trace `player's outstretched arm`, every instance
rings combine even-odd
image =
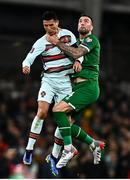
[[[83,47],[77,47],[77,48],[69,46],[67,44],[60,42],[60,40],[55,36],[51,36],[49,34],[47,38],[49,42],[59,47],[63,52],[69,56],[74,57],[72,58],[76,59],[86,54],[87,53],[87,49]]]
[[[59,41],[57,44],[57,45],[63,52],[69,56],[74,58],[75,59],[79,58],[79,57],[83,56],[87,53],[87,49],[86,49],[83,47],[79,47],[75,48],[67,45]]]

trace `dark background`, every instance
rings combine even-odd
[[[130,76],[129,72],[130,60],[130,4],[129,0],[90,0],[75,1],[77,0],[55,1],[30,1],[0,0],[0,178],[24,178],[55,178],[51,173],[49,168],[45,162],[46,155],[51,152],[53,141],[53,134],[56,127],[50,108],[47,120],[45,122],[41,136],[35,148],[33,163],[30,167],[23,166],[22,159],[24,153],[31,124],[37,110],[37,95],[40,85],[40,76],[42,68],[42,64],[39,60],[35,60],[30,76],[23,76],[21,69],[22,62],[30,50],[33,43],[44,34],[42,23],[42,15],[45,10],[55,10],[59,18],[61,27],[69,29],[78,37],[77,24],[80,14],[84,12],[93,16],[94,20],[95,33],[100,40],[101,46],[100,80],[101,94],[99,100],[85,111],[78,124],[84,128],[90,135],[97,139],[101,139],[105,141],[107,145],[102,156],[102,161],[100,165],[94,167],[92,156],[86,144],[74,141],[80,153],[78,157],[72,160],[68,166],[62,170],[58,178],[130,178],[130,115],[129,111],[130,107]],[[100,10],[98,6],[100,2]],[[85,2],[87,5],[83,6]]]
[[[75,10],[64,9],[64,5],[62,8],[50,7],[44,7],[44,5],[39,5],[39,6],[28,4],[29,5],[24,4],[12,3],[0,3],[0,41],[1,41],[0,45],[1,53],[0,70],[5,72],[7,70],[6,66],[10,66],[13,68],[18,68],[20,64],[25,57],[27,53],[30,49],[35,40],[42,36],[44,32],[42,25],[42,15],[45,10],[52,9],[56,11],[60,20],[60,24],[62,28],[67,28],[73,32],[78,37],[77,30],[77,22],[81,12]],[[106,76],[113,76],[119,79],[124,80],[130,80],[129,71],[129,59],[130,39],[129,35],[130,29],[130,16],[129,12],[125,12],[125,8],[123,11],[119,10],[119,12],[115,10],[110,10],[103,8],[101,14],[101,19],[100,36],[99,36],[101,43],[102,47],[102,51],[101,70],[104,71]],[[120,4],[118,1],[115,3]]]

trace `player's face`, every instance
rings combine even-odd
[[[93,27],[92,22],[90,18],[86,16],[81,16],[83,17],[80,17],[78,24],[78,32],[81,34],[87,34],[93,30]]]
[[[43,26],[47,34],[51,35],[55,35],[57,33],[58,29],[59,21],[57,20],[52,20],[54,19],[50,20],[43,20]]]

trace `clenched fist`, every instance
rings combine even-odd
[[[30,74],[30,67],[26,66],[22,68],[23,75],[24,74]]]
[[[82,66],[80,62],[77,60],[75,60],[73,67],[74,71],[76,72],[80,72],[82,70]]]

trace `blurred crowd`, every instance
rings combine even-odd
[[[98,165],[93,165],[93,157],[88,145],[83,142],[82,143],[75,139],[73,143],[79,151],[79,155],[71,160],[67,167],[63,168],[58,177],[59,178],[130,178],[130,111],[129,113],[130,99],[129,94],[122,90],[119,80],[103,78],[100,82],[101,92],[100,98],[97,102],[86,109],[81,117],[77,117],[76,123],[77,123],[94,138],[106,141],[106,147],[102,154],[102,162]],[[26,166],[22,164],[22,159],[27,142],[29,132],[32,120],[34,118],[37,108],[37,95],[40,85],[40,80],[34,79],[31,77],[25,77],[18,74],[14,74],[3,78],[2,76],[0,79],[0,178],[57,178],[52,175],[49,167],[45,160],[46,155],[50,153],[53,146],[54,136],[53,136],[56,126],[52,115],[51,108],[43,126],[43,130],[35,148],[33,162],[32,166]]]

